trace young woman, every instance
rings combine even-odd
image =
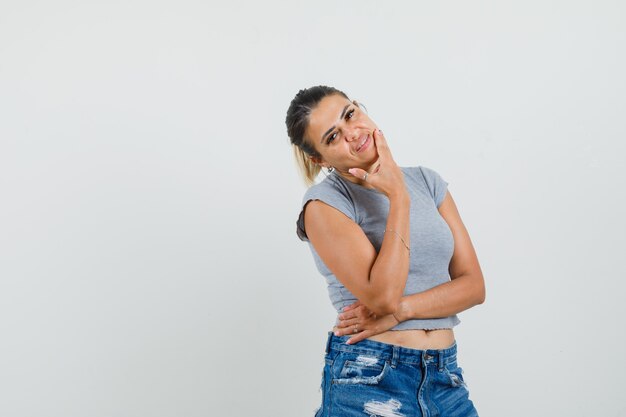
[[[331,301],[339,313],[335,328],[328,334],[322,390],[322,404],[315,416],[477,416],[456,359],[457,346],[452,328],[460,322],[455,314],[483,302],[485,297],[484,280],[473,246],[445,182],[436,171],[422,166],[401,169],[394,161],[384,135],[355,101],[350,101],[346,94],[332,87],[319,86],[299,91],[291,103],[286,116],[287,131],[306,182],[311,185],[322,167],[330,172],[323,181],[310,187],[305,194],[297,226],[298,237],[308,242],[318,269],[326,279]]]

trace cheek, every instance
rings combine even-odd
[[[373,131],[376,127],[375,123],[372,121],[366,118],[362,118],[357,121],[358,125],[371,131]]]

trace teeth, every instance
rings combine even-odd
[[[363,145],[364,145],[368,138],[368,136],[366,136],[364,140],[360,143],[357,149],[357,151],[360,150]]]

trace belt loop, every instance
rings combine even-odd
[[[438,353],[438,368],[441,373],[444,369],[445,365],[444,356],[445,358],[444,351],[445,350],[439,350]]]
[[[399,347],[395,345],[394,345],[392,349],[392,354],[391,367],[394,368],[396,367],[399,357]]]
[[[327,354],[329,353],[332,336],[333,335],[332,331],[329,331],[325,349],[325,353]]]

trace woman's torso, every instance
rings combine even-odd
[[[450,229],[438,211],[438,206],[445,195],[447,183],[435,172],[425,167],[403,169],[412,200],[410,217],[411,241],[411,261],[404,295],[414,294],[444,283],[450,280],[448,268],[454,249],[454,241]],[[381,247],[389,206],[387,198],[379,192],[348,182],[337,175],[330,175],[326,180],[308,190],[303,200],[303,206],[312,199],[319,199],[341,211],[361,227],[377,251]],[[411,319],[397,325],[394,329],[370,338],[376,341],[419,349],[424,348],[446,348],[454,342],[454,335],[452,329],[459,321],[455,314],[444,318],[415,320]],[[334,276],[311,246],[312,251],[318,269],[327,280],[329,295],[334,307],[340,312],[345,307],[357,300]],[[298,222],[298,236],[303,240],[308,240],[304,226],[302,209]]]

